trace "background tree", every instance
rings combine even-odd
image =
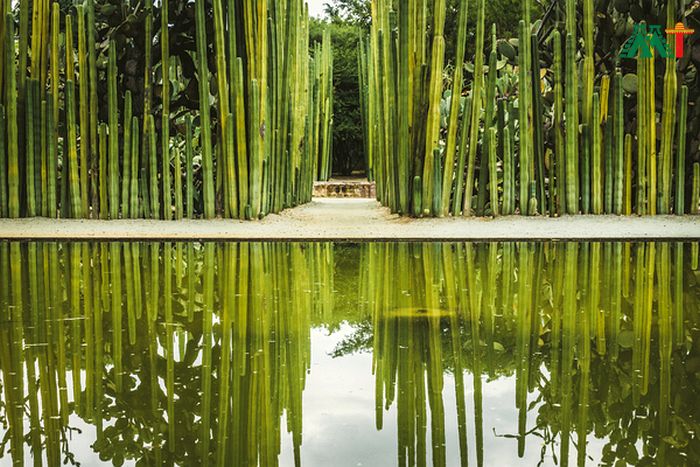
[[[360,110],[358,64],[357,50],[361,26],[359,16],[351,19],[339,10],[334,10],[333,20],[324,20],[312,19],[310,26],[310,46],[321,42],[324,29],[330,30],[334,55],[334,101],[333,156],[333,173],[346,176],[358,171],[364,173],[363,131]]]
[[[310,27],[311,44],[321,41],[323,28],[330,27],[334,50],[335,82],[333,171],[337,174],[349,175],[354,171],[365,170],[363,137],[359,97],[359,82],[357,66],[357,53],[359,45],[359,36],[368,33],[371,22],[371,2],[367,0],[329,0],[324,7],[324,19],[312,20]],[[495,23],[499,32],[499,36],[516,37],[521,8],[520,0],[499,0],[487,3],[486,12],[486,24]],[[459,0],[448,0],[448,13],[445,28],[446,50],[446,63],[452,62],[455,54],[454,50],[457,36]],[[476,8],[469,11],[469,36],[467,40],[467,56],[470,61],[474,53],[476,21]]]

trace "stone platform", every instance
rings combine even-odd
[[[370,182],[362,179],[339,179],[326,182],[316,182],[314,185],[314,197],[321,198],[365,198],[376,199],[376,186],[374,182]]]

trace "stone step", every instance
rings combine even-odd
[[[376,199],[376,183],[365,180],[332,180],[327,182],[315,182],[314,187],[314,197],[325,198],[367,198]]]

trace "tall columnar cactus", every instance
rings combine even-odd
[[[116,44],[112,41],[109,47],[109,60],[107,76],[108,84],[108,109],[109,115],[108,119],[109,131],[109,149],[108,153],[109,161],[109,215],[111,219],[119,219],[119,180],[120,176],[119,165],[119,125],[117,92],[117,75],[116,52]]]
[[[0,103],[0,218],[4,218],[8,216],[7,178],[7,165],[6,140],[5,134],[6,122],[5,108]]]
[[[28,217],[33,217],[37,216],[35,175],[36,165],[34,132],[35,92],[34,80],[30,80],[25,97],[25,121],[26,125],[25,136],[25,174],[26,200],[27,204],[26,209],[26,213]]]
[[[648,169],[648,207],[650,215],[656,215],[658,211],[657,207],[658,203],[657,197],[658,193],[658,159],[657,155],[656,120],[656,108],[655,101],[656,97],[655,70],[655,60],[640,58],[644,63],[647,69],[646,74],[646,83],[644,83],[646,88],[645,101],[646,110],[645,117],[645,126],[648,133],[647,141]]]
[[[104,220],[109,218],[108,193],[108,159],[107,155],[108,145],[107,147],[108,129],[107,124],[101,123],[98,128],[98,134],[99,162],[98,160],[99,173],[98,177],[99,187],[98,186],[100,204],[99,205],[99,219]]]
[[[78,63],[79,77],[78,75],[79,97],[80,139],[80,175],[81,209],[84,217],[89,217],[89,192],[88,175],[91,141],[90,136],[89,97],[89,78],[86,36],[85,9],[83,5],[76,6],[78,24]]]
[[[638,110],[637,127],[637,193],[636,206],[638,215],[647,215],[647,174],[648,144],[649,138],[648,129],[647,106],[648,100],[645,96],[647,95],[647,81],[646,77],[647,73],[646,61],[638,57],[637,62],[638,89],[637,96],[637,106]]]
[[[624,188],[624,215],[629,216],[632,214],[632,134],[625,134],[625,152],[624,156],[625,160],[625,173],[624,177],[625,181]]]
[[[0,13],[1,17],[0,24],[0,37],[2,40],[0,43],[0,91],[4,91],[5,57],[5,50],[6,46],[5,37],[5,16],[7,7],[6,6],[6,0],[0,0]],[[5,214],[3,217],[7,215]]]
[[[583,0],[583,32],[584,48],[583,71],[582,77],[583,83],[583,92],[581,106],[581,111],[582,123],[588,125],[588,129],[592,129],[593,119],[595,118],[592,111],[592,97],[594,89],[594,80],[595,76],[594,63],[594,22],[595,18],[594,5],[594,0]],[[571,13],[567,9],[567,15]]]
[[[678,90],[675,49],[675,41],[670,41],[671,52],[666,59],[664,82],[661,145],[661,152],[659,158],[659,187],[658,210],[659,214],[669,214],[671,210],[673,153],[675,124],[678,101]],[[676,23],[676,1],[668,1],[667,6],[667,15],[666,28],[673,28]]]
[[[460,140],[458,152],[458,160],[455,178],[455,187],[453,197],[451,212],[453,216],[457,216],[461,213],[462,207],[462,200],[464,188],[464,181],[463,176],[466,163],[468,148],[468,138],[470,133],[470,129],[472,102],[472,96],[468,95],[465,100],[464,108],[460,132]]]
[[[579,153],[578,134],[579,130],[578,125],[578,83],[575,56],[575,50],[574,35],[567,32],[566,41],[566,92],[565,96],[566,108],[566,197],[567,213],[576,215],[579,211]]]
[[[187,116],[185,122],[185,139],[186,143],[185,148],[186,173],[185,192],[186,216],[191,220],[194,216],[194,192],[193,169],[193,160],[194,156],[193,151],[193,145],[192,141],[193,137],[192,120],[191,116]]]
[[[94,0],[86,0],[87,16],[87,45],[86,43],[88,57],[87,70],[89,85],[89,132],[84,130],[86,135],[89,135],[89,155],[90,157],[89,168],[91,172],[90,188],[92,192],[91,203],[92,201],[92,216],[96,217],[98,213],[96,208],[99,204],[99,185],[98,176],[99,170],[97,165],[99,160],[98,151],[98,129],[99,125],[98,120],[99,105],[98,88],[96,39],[95,10]],[[58,29],[58,20],[52,27],[52,34],[54,33],[53,28]],[[137,174],[139,169],[135,169]]]
[[[167,220],[172,219],[171,175],[170,164],[171,155],[170,142],[170,95],[171,91],[170,74],[170,54],[169,31],[169,0],[161,0],[161,59],[162,99],[161,147],[162,169],[162,186],[163,208],[163,218]],[[216,6],[220,5],[218,0],[214,2],[216,12]],[[223,75],[225,79],[226,75],[224,70]]]
[[[8,215],[11,219],[20,217],[20,190],[19,169],[18,116],[17,105],[16,68],[14,54],[7,51],[4,58],[5,64],[4,70],[5,74],[4,84],[5,86],[7,132],[6,136],[7,144],[7,161],[8,167],[7,171],[8,189]],[[12,15],[8,12],[5,16],[5,44],[10,44],[14,43],[14,20]]]
[[[624,121],[624,107],[622,83],[622,75],[619,69],[615,73],[613,81],[613,115],[612,124],[613,128],[612,135],[614,139],[613,144],[613,162],[612,166],[613,174],[613,187],[614,193],[612,197],[613,201],[613,212],[618,215],[622,215],[623,207],[624,175],[624,140],[625,136]]]
[[[72,17],[67,15],[66,20],[66,90],[65,88],[66,100],[65,104],[66,109],[68,164],[68,173],[70,204],[70,215],[76,218],[82,217],[82,207],[79,177],[78,152],[77,144],[78,126],[75,116],[76,101],[75,96],[74,73],[74,52],[72,40]]]
[[[685,186],[686,182],[685,175],[686,153],[686,129],[688,106],[688,86],[681,86],[678,114],[678,136],[677,151],[676,174],[675,214],[680,215],[685,214]]]
[[[690,213],[695,215],[700,214],[700,163],[693,163],[693,172],[692,183],[691,200]]]
[[[488,193],[486,189],[487,184],[491,179],[498,181],[492,178],[497,174],[491,174],[492,166],[491,162],[492,156],[491,152],[490,129],[494,124],[496,104],[496,84],[498,72],[497,67],[496,34],[495,24],[492,28],[491,52],[489,57],[488,72],[486,83],[485,104],[484,120],[485,134],[479,173],[479,190],[477,194],[477,215],[483,215],[485,211],[486,199]],[[495,163],[497,157],[494,161],[493,168],[497,167]],[[499,200],[496,198],[496,205]]]
[[[434,33],[431,56],[432,56],[429,94],[429,106],[427,124],[425,148],[425,162],[423,166],[423,195],[423,215],[435,214],[432,210],[432,204],[434,192],[434,170],[436,165],[434,161],[435,150],[439,148],[440,114],[440,108],[442,93],[442,72],[444,61],[445,40],[443,36],[446,11],[446,5],[445,0],[436,0],[433,12],[434,27]]]
[[[459,10],[459,16],[456,54],[455,58],[453,80],[447,138],[445,152],[441,194],[441,203],[439,215],[444,217],[448,214],[450,206],[450,197],[453,190],[454,183],[461,183],[462,172],[455,173],[454,161],[457,149],[457,143],[459,116],[463,83],[463,67],[466,43],[468,0],[461,0]],[[401,79],[406,81],[401,84],[407,88],[400,91],[408,100],[409,90],[408,73],[401,73]],[[399,135],[399,145],[404,137],[408,140],[408,129],[406,126],[405,134]],[[408,29],[408,11],[405,11],[406,21],[405,28]],[[404,35],[408,41],[408,35],[415,31],[407,31]],[[408,43],[405,44],[405,53],[408,54],[409,50]],[[463,121],[466,121],[467,113],[462,116]],[[408,115],[406,115],[406,125],[408,122]],[[404,59],[409,62],[408,55]],[[408,10],[406,7],[401,10]]]
[[[591,145],[592,154],[591,159],[592,175],[591,179],[592,189],[592,214],[603,214],[603,188],[602,165],[602,149],[601,145],[602,136],[600,122],[600,97],[598,93],[594,93],[592,110],[593,122],[594,126],[590,129],[592,138]]]
[[[483,66],[484,54],[485,6],[484,0],[479,0],[477,15],[477,31],[474,73],[474,80],[472,90],[472,111],[469,138],[469,155],[467,163],[467,172],[464,192],[463,211],[463,216],[471,216],[472,210],[472,200],[474,185],[474,179],[476,160],[477,146],[482,108]],[[521,24],[521,29],[525,26]]]
[[[529,70],[529,65],[531,62],[529,55],[528,39],[529,35],[527,34],[528,26],[522,19],[519,25],[519,44],[521,44],[519,54],[519,85],[518,89],[519,107],[520,146],[519,153],[519,178],[520,194],[519,199],[520,215],[529,215],[530,186],[531,176],[530,178],[531,150],[531,128],[529,116],[529,97],[531,93],[530,84],[531,82]]]
[[[552,36],[552,42],[554,61],[553,67],[554,81],[554,106],[553,124],[555,151],[556,179],[556,187],[554,194],[556,197],[556,210],[558,215],[564,214],[566,210],[566,166],[565,149],[564,124],[564,92],[562,82],[562,63],[561,36],[558,30],[555,30]]]
[[[131,219],[136,219],[140,217],[140,210],[139,187],[138,183],[140,170],[140,159],[139,154],[141,143],[141,138],[139,121],[137,117],[133,115],[131,122],[131,128],[130,133],[131,137],[131,141],[125,140],[125,144],[131,144],[130,154],[131,158],[130,166],[129,193],[128,199],[129,203],[128,214]],[[126,174],[123,176],[126,178]]]
[[[492,216],[497,217],[499,214],[499,198],[497,166],[497,131],[495,127],[491,127],[489,130],[489,139],[488,137],[489,149],[488,153],[489,161],[488,160],[489,168],[489,180],[490,202]]]
[[[47,117],[46,138],[48,142],[47,155],[47,217],[54,218],[58,215],[58,208],[56,195],[57,167],[57,160],[58,154],[56,137],[54,137],[56,125],[54,121],[53,102],[53,97],[50,92],[47,98]]]
[[[318,89],[318,95],[315,101],[316,108],[314,110],[315,116],[318,123],[316,130],[317,134],[316,140],[319,154],[319,168],[317,176],[320,181],[326,181],[330,179],[332,162],[331,145],[332,135],[331,131],[333,119],[332,99],[333,77],[333,66],[332,45],[330,28],[323,31],[323,38],[314,59],[314,64]]]
[[[199,86],[202,161],[203,179],[204,211],[204,218],[211,219],[215,217],[213,168],[212,143],[210,121],[209,96],[210,96],[208,79],[199,79]],[[209,76],[207,60],[206,25],[204,7],[204,0],[196,0],[196,34],[198,71],[200,76]]]
[[[125,92],[124,106],[123,129],[123,143],[122,163],[121,204],[122,218],[130,218],[131,204],[130,199],[132,195],[131,191],[132,177],[132,171],[138,172],[138,167],[133,166],[131,152],[133,150],[131,132],[133,127],[132,122],[133,105],[131,91]]]

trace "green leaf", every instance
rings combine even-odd
[[[638,79],[636,74],[630,73],[623,76],[622,81],[622,85],[624,90],[628,93],[633,94],[637,94],[638,84]]]

